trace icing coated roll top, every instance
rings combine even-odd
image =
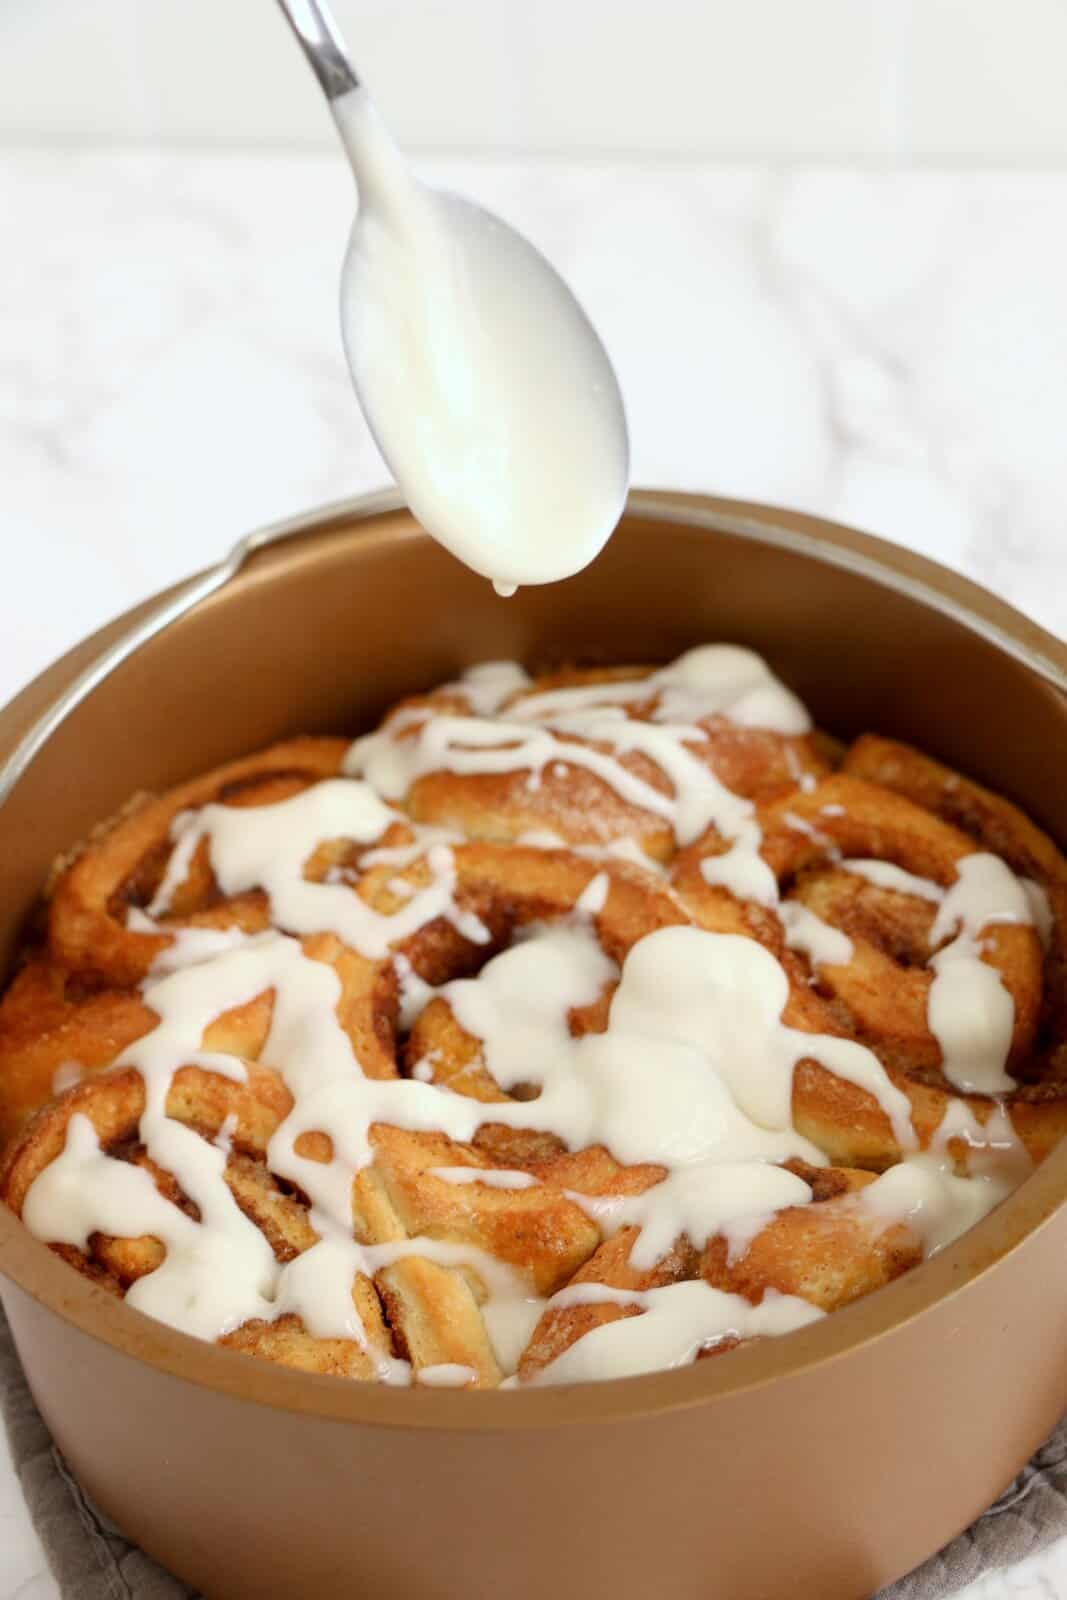
[[[763,912],[748,908],[750,927],[790,970],[798,1027],[837,1030],[870,1046],[910,1102],[913,1127],[923,1147],[935,1138],[950,1105],[963,1096],[978,1124],[1004,1099],[1031,1154],[1040,1159],[1067,1130],[1058,1091],[1057,1050],[1049,1042],[1062,1018],[1062,881],[1057,850],[1007,806],[998,824],[967,833],[906,795],[852,774],[870,761],[871,741],[863,741],[845,757],[843,769],[807,790],[757,809],[758,855],[769,874]],[[805,1066],[797,1074],[793,1096],[798,1124],[837,1158],[879,1169],[903,1153],[885,1118],[859,1097]],[[699,918],[732,898],[717,868],[729,848],[714,829],[677,858],[671,878],[685,902]],[[1023,821],[1031,848],[1012,850],[1013,859],[1042,877],[1018,877],[1006,860],[981,846],[994,840],[1011,846],[1010,824]],[[897,773],[910,772],[915,753],[880,742],[881,760],[892,750]]]
[[[748,816],[751,801],[771,799],[828,770],[821,743],[802,705],[752,652],[731,646],[707,646],[692,651],[667,668],[572,670],[531,679],[512,663],[488,664],[430,695],[405,702],[388,715],[379,731],[355,742],[345,766],[419,821],[456,828],[469,835],[511,842],[531,833],[594,848],[621,846],[663,862],[715,819],[729,831]]]
[[[130,986],[140,981],[169,945],[172,931],[182,927],[253,932],[271,925],[267,898],[258,887],[232,899],[220,897],[206,847],[181,831],[185,815],[213,802],[231,809],[260,807],[284,800],[339,772],[348,745],[343,740],[305,738],[278,745],[186,783],[161,797],[136,797],[117,820],[97,834],[58,878],[49,906],[49,946],[57,962],[88,984]],[[161,926],[155,927],[128,913],[151,908],[167,868],[181,880],[167,899]],[[324,859],[314,864],[324,873],[330,864]]]

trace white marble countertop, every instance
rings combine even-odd
[[[711,490],[815,510],[911,545],[975,577],[1061,635],[1067,635],[1067,457],[1062,438],[1067,409],[1067,175],[797,170],[450,160],[424,169],[495,207],[531,234],[579,289],[617,362],[630,409],[636,483]],[[143,595],[213,559],[250,527],[387,481],[351,394],[337,333],[336,285],[353,197],[340,158],[312,155],[24,149],[7,152],[0,170],[0,466],[5,584],[0,631],[0,702],[80,636]],[[0,1600],[43,1600],[56,1594],[0,1444]],[[971,1587],[970,1600],[1067,1594],[1067,1541],[1033,1561]]]

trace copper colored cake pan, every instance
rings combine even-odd
[[[677,1371],[598,1385],[504,1393],[393,1389],[300,1374],[192,1340],[136,1313],[70,1270],[0,1208],[3,1300],[39,1407],[72,1467],[101,1508],[165,1566],[216,1600],[274,1597],[592,1597],[856,1597],[870,1594],[929,1556],[996,1497],[1066,1409],[1067,1147],[986,1220],[928,1264],[818,1325]],[[1067,845],[1067,649],[991,596],[919,557],[812,517],[698,497],[636,494],[620,530],[593,568],[558,586],[526,590],[505,604],[382,499],[339,507],[266,535],[214,573],[163,598],[177,618],[131,651],[42,738],[32,728],[73,681],[161,603],[130,613],[65,657],[0,714],[0,761],[22,744],[21,772],[0,812],[0,959],[7,962],[52,859],[140,788],[159,788],[297,731],[363,730],[396,697],[442,680],[478,658],[662,660],[697,642],[726,638],[754,646],[807,702],[821,724],[846,738],[868,728],[914,742],[1008,793]]]

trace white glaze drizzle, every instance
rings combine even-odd
[[[844,932],[827,923],[801,901],[787,900],[778,905],[778,914],[785,930],[787,946],[804,954],[812,965],[846,965],[851,961],[854,951],[853,943]]]
[[[1009,1181],[954,1175],[950,1162],[929,1152],[910,1156],[879,1176],[858,1198],[864,1210],[884,1219],[888,1224],[907,1223],[920,1240],[927,1255],[936,1253],[977,1223],[1016,1186]]]
[[[518,1190],[537,1186],[538,1180],[526,1171],[508,1169],[455,1166],[429,1169],[429,1176],[455,1184],[479,1183],[491,1187],[510,1190]]]
[[[707,735],[696,720],[720,715],[739,725],[796,735],[811,728],[805,709],[755,654],[733,646],[704,646],[690,651],[668,667],[647,677],[546,691],[513,700],[503,716],[440,714],[431,707],[412,707],[394,716],[383,729],[353,743],[345,769],[366,779],[387,800],[399,800],[424,773],[445,770],[460,774],[527,771],[533,778],[555,763],[583,768],[606,782],[621,798],[670,824],[680,843],[689,843],[713,823],[726,838],[736,838],[741,824],[753,814],[751,803],[725,789],[691,747],[706,743]],[[479,680],[467,691],[469,677],[452,686],[472,707],[500,708],[501,664],[494,664],[491,694]],[[636,751],[654,762],[671,786],[667,793],[630,772],[617,758]],[[625,706],[656,700],[651,722],[627,717]],[[588,747],[606,743],[613,753]]]
[[[1020,882],[1028,903],[1032,920],[1044,949],[1049,949],[1054,923],[1054,917],[1049,896],[1045,887],[1034,879],[1020,878]]]
[[[420,856],[429,866],[433,881],[415,892],[393,914],[378,913],[346,883],[306,880],[302,869],[320,843],[339,838],[367,844],[379,838],[397,817],[366,784],[347,779],[326,779],[276,804],[241,808],[212,803],[176,819],[178,845],[148,913],[157,916],[168,908],[176,888],[186,877],[193,848],[203,839],[207,840],[212,868],[221,891],[229,897],[259,887],[268,894],[273,921],[291,933],[332,932],[371,959],[384,958],[390,947],[437,917],[444,917],[475,943],[488,943],[489,933],[474,915],[457,909],[455,864],[450,844],[440,842],[434,829],[416,845],[374,853],[400,866]]]
[[[985,1123],[980,1123],[966,1100],[950,1101],[927,1151],[910,1155],[883,1174],[855,1198],[863,1210],[884,1219],[889,1226],[904,1222],[919,1237],[928,1256],[937,1253],[982,1219],[1029,1175],[1033,1164],[1012,1125],[1009,1112],[1003,1104],[995,1105]],[[951,1140],[966,1144],[966,1174],[960,1176],[948,1151]]]
[[[420,1368],[417,1381],[422,1385],[438,1387],[465,1387],[477,1379],[478,1374],[473,1368],[459,1363],[441,1363]]]
[[[662,879],[667,876],[667,868],[644,852],[636,841],[627,837],[612,839],[603,845],[569,844],[559,833],[547,828],[524,830],[515,840],[516,846],[548,850],[563,850],[589,860],[609,862],[623,862]]]
[[[782,1167],[765,1163],[755,1172],[751,1162],[698,1161],[673,1169],[662,1182],[635,1196],[592,1197],[568,1190],[570,1196],[609,1234],[629,1225],[641,1229],[628,1258],[637,1270],[651,1269],[682,1233],[694,1247],[701,1250],[712,1236],[722,1234],[727,1240],[730,1257],[739,1255],[772,1213],[783,1207],[809,1204],[811,1187],[801,1178]]]
[[[640,1307],[640,1315],[601,1324],[576,1341],[536,1377],[536,1383],[569,1383],[630,1376],[689,1363],[702,1350],[731,1337],[741,1339],[782,1334],[820,1320],[825,1313],[802,1299],[767,1290],[757,1306],[742,1297],[720,1291],[697,1279],[645,1291],[618,1290],[602,1284],[582,1283],[566,1287],[549,1301],[550,1308],[561,1309],[585,1303],[607,1303]]]
[[[226,1155],[231,1153],[233,1136],[238,1124],[238,1118],[236,1113],[230,1111],[224,1118],[213,1140],[214,1145]]]
[[[199,1225],[161,1196],[145,1172],[102,1154],[87,1120],[72,1117],[65,1151],[32,1184],[23,1212],[28,1227],[42,1237],[84,1246],[92,1232],[127,1233],[131,1222],[161,1239],[167,1252],[163,1265],[132,1286],[131,1303],[187,1331],[214,1339],[247,1319],[295,1311],[320,1336],[359,1337],[349,1288],[355,1271],[372,1272],[394,1252],[388,1246],[358,1247],[352,1243],[352,1175],[374,1158],[369,1129],[376,1123],[445,1133],[467,1142],[487,1115],[484,1106],[429,1083],[364,1078],[335,1013],[341,986],[331,966],[306,958],[296,940],[271,932],[146,984],[145,1000],[161,1021],[119,1059],[143,1073],[147,1101],[139,1132],[151,1158],[171,1173],[202,1213]],[[624,1162],[651,1161],[683,1172],[638,1198],[650,1248],[687,1230],[695,1237],[806,1199],[807,1186],[772,1164],[792,1156],[821,1163],[821,1154],[792,1130],[788,1104],[792,1066],[801,1055],[816,1056],[872,1090],[900,1123],[898,1098],[873,1055],[848,1041],[798,1034],[779,1023],[788,985],[778,963],[753,941],[686,928],[666,928],[636,943],[626,961],[605,1033],[572,1040],[565,1021],[571,1007],[592,1002],[617,972],[578,917],[534,934],[489,962],[478,979],[459,980],[442,988],[460,1023],[483,1039],[488,1066],[504,1089],[531,1079],[542,1091],[536,1100],[493,1105],[493,1121],[559,1132],[572,1149],[602,1140]],[[225,1152],[165,1115],[166,1095],[177,1065],[196,1062],[240,1080],[242,1064],[200,1048],[204,1030],[215,1017],[270,990],[275,1000],[262,1060],[278,1068],[296,1103],[269,1142],[268,1166],[308,1194],[320,1244],[280,1269],[263,1237],[237,1206],[224,1180]],[[296,1153],[301,1132],[327,1132],[334,1158],[323,1163]],[[418,1238],[399,1251],[469,1261],[471,1252]],[[533,1313],[523,1293],[522,1326]]]
[[[930,958],[934,976],[928,999],[928,1023],[942,1051],[942,1068],[949,1081],[966,1092],[993,1094],[1010,1091],[1016,1084],[1005,1069],[1012,1040],[1015,1004],[997,969],[982,959],[979,937],[984,929],[1001,923],[1032,925],[1031,906],[1020,882],[1001,859],[989,853],[976,853],[957,862],[957,881],[946,890],[929,935],[933,946],[955,932],[954,938]]]
[[[506,701],[530,685],[532,680],[524,668],[515,661],[502,660],[479,663],[467,669],[461,678],[459,686],[472,712],[478,716],[488,716],[498,711]]]
[[[957,879],[948,889],[886,861],[851,859],[841,865],[878,887],[919,898],[939,906],[928,937],[935,948],[952,934],[956,935],[928,960],[933,976],[927,1003],[927,1022],[941,1050],[943,1071],[948,1080],[962,1091],[990,1095],[1009,1092],[1016,1082],[1005,1070],[1013,1036],[1015,1003],[998,970],[982,958],[981,933],[998,924],[1032,925],[1048,905],[1013,874],[1001,857],[978,851],[956,863]]]
[[[53,1072],[51,1085],[53,1096],[58,1096],[79,1082],[85,1075],[85,1069],[82,1063],[72,1059],[61,1062]]]
[[[172,860],[149,913],[130,912],[131,928],[173,935],[143,993],[160,1024],[118,1059],[142,1072],[147,1091],[139,1138],[200,1209],[200,1224],[163,1198],[145,1170],[105,1156],[86,1117],[71,1117],[64,1151],[32,1184],[23,1208],[27,1226],[42,1237],[84,1247],[91,1233],[151,1232],[165,1245],[165,1262],[130,1289],[130,1303],[201,1337],[215,1338],[250,1318],[296,1313],[313,1335],[357,1340],[386,1382],[410,1382],[408,1365],[370,1349],[351,1294],[352,1282],[411,1254],[477,1272],[489,1293],[482,1315],[503,1372],[512,1372],[545,1304],[519,1274],[478,1250],[424,1237],[367,1247],[352,1240],[352,1176],[374,1158],[370,1129],[377,1123],[470,1139],[483,1120],[557,1133],[572,1150],[602,1142],[620,1162],[662,1165],[667,1176],[635,1197],[572,1196],[606,1233],[637,1226],[632,1264],[647,1269],[684,1233],[697,1248],[721,1234],[733,1260],[777,1209],[810,1203],[810,1187],[777,1163],[826,1159],[792,1127],[791,1086],[796,1061],[809,1057],[875,1096],[904,1152],[916,1150],[908,1103],[870,1051],[848,1039],[799,1033],[780,1021],[789,986],[781,966],[756,941],[685,927],[664,928],[635,943],[620,972],[597,945],[592,926],[610,891],[607,872],[593,875],[570,918],[533,928],[473,978],[432,988],[396,957],[406,1027],[435,994],[447,1000],[459,1024],[481,1041],[488,1069],[504,1090],[532,1083],[537,1098],[482,1105],[432,1083],[433,1052],[405,1079],[366,1079],[336,1016],[341,984],[331,966],[307,958],[291,934],[331,931],[372,960],[439,915],[480,943],[488,932],[455,904],[454,834],[418,828],[413,846],[373,847],[397,816],[366,783],[331,778],[280,804],[253,808],[206,807],[175,819]],[[750,803],[724,789],[689,749],[707,736],[691,719],[714,714],[795,734],[808,726],[805,712],[749,652],[710,647],[649,678],[519,698],[501,723],[485,720],[530,682],[509,662],[471,670],[458,686],[475,716],[443,719],[412,710],[354,747],[352,763],[396,799],[420,769],[541,771],[550,761],[598,768],[619,793],[671,821],[679,840],[713,822],[731,844],[715,872],[742,897],[778,905]],[[204,1030],[220,1015],[269,991],[273,1017],[261,1060],[281,1074],[295,1103],[269,1143],[268,1167],[306,1192],[319,1242],[285,1267],[238,1207],[222,1175],[237,1119],[228,1116],[212,1143],[165,1114],[170,1081],[185,1063],[243,1080],[238,1059],[202,1049]],[[821,1315],[805,1302],[769,1293],[759,1307],[696,1282],[635,1295],[593,1284],[572,1285],[552,1306],[623,1297],[643,1313],[595,1331],[554,1363],[541,1382],[614,1375],[674,1364],[719,1338],[785,1330]],[[858,1197],[872,1214],[909,1219],[934,1250],[1006,1193],[1005,1152],[1017,1182],[1020,1146],[1001,1107],[982,1127],[953,1102],[933,1151],[908,1159]],[[939,902],[932,942],[957,935],[931,962],[973,993],[974,966],[1000,980],[979,958],[978,934],[994,922],[1032,922],[1027,892],[996,857],[975,855],[963,861],[948,892],[883,863],[846,863],[872,881]],[[224,894],[262,888],[284,933],[168,928],[159,922],[203,838]],[[427,862],[432,878],[389,917],[373,911],[347,881],[309,882],[302,873],[317,845],[340,838],[367,845],[360,866]],[[848,961],[852,942],[798,903],[779,906],[788,942],[818,964]],[[523,1190],[536,1186],[527,1172],[449,1166],[430,1170],[441,1181]],[[617,981],[606,1032],[572,1039],[567,1017]],[[651,755],[674,786],[670,796],[643,783],[614,759],[629,748]],[[308,1130],[329,1134],[333,1159],[317,1163],[294,1148]],[[955,1177],[944,1148],[954,1135],[969,1145],[972,1177]],[[593,858],[623,855],[649,868],[633,839],[581,850]],[[612,757],[554,737],[577,730],[614,748]],[[656,696],[653,722],[635,722],[621,708]],[[544,829],[525,843],[560,849],[561,839]],[[967,1045],[947,1027],[946,1057]]]
[[[935,882],[907,871],[892,862],[876,859],[851,858],[838,863],[845,871],[863,878],[877,887],[913,896],[939,905],[944,897],[944,889]]]
[[[739,726],[766,729],[790,736],[810,732],[811,720],[802,703],[772,674],[763,660],[754,652],[732,645],[707,645],[694,648],[664,668],[638,678],[566,687],[526,695],[510,709],[513,717],[553,725],[556,717],[578,711],[658,700],[651,717],[657,722],[689,724],[719,714]]]

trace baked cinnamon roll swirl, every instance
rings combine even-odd
[[[248,1355],[349,1378],[480,1387],[622,1375],[678,1363],[801,1326],[890,1281],[985,1214],[1067,1130],[1062,1081],[1067,863],[1016,808],[914,753],[869,737],[838,758],[794,698],[749,651],[706,646],[665,668],[571,670],[535,677],[499,663],[397,708],[363,740],[296,739],[129,808],[56,872],[40,937],[0,1003],[0,1193],[32,1231],[81,1271],[149,1314]]]
[[[201,839],[185,860],[180,823],[191,813],[212,803],[232,808],[275,804],[338,772],[347,747],[344,740],[306,738],[279,745],[186,784],[161,797],[136,796],[113,823],[104,827],[58,878],[49,906],[49,949],[58,963],[86,984],[130,986],[140,981],[171,941],[173,928],[186,927],[256,931],[270,925],[266,899],[259,889],[228,898],[220,891]],[[131,908],[149,912],[158,901],[166,868],[176,860],[182,866],[181,881],[158,908],[162,914],[159,928],[145,928],[128,917]],[[313,865],[321,872],[328,870],[330,841],[323,841],[322,853]]]

